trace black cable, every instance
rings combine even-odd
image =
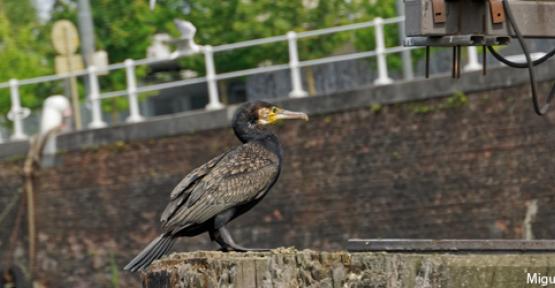
[[[531,82],[532,98],[535,112],[539,115],[544,115],[548,111],[550,103],[552,99],[555,92],[555,85],[551,90],[545,100],[545,104],[540,108],[537,97],[537,90],[533,65],[527,46],[519,29],[517,25],[508,2],[508,0],[503,0],[504,8],[508,18],[508,21],[511,25],[514,30],[521,47],[526,58],[527,66],[529,72],[530,82]]]
[[[499,61],[507,65],[508,66],[515,68],[528,68],[528,63],[526,62],[514,62],[509,60],[500,54],[491,46],[486,46],[488,47],[488,51]],[[541,64],[552,57],[555,53],[555,49],[554,49],[543,56],[533,61],[532,62],[533,66],[537,66],[537,65]]]

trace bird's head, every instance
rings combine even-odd
[[[261,101],[259,101],[246,103],[244,108],[248,116],[249,124],[253,125],[263,126],[275,124],[282,120],[295,119],[308,121],[308,115],[302,112],[297,112],[286,110],[276,105]]]
[[[246,103],[239,107],[233,119],[233,127],[237,136],[244,142],[263,134],[266,133],[264,127],[281,122],[282,120],[295,119],[308,121],[308,115],[301,112],[288,111],[276,105],[261,101],[255,101]]]
[[[44,103],[44,108],[47,109],[51,109],[59,113],[64,117],[72,116],[71,115],[71,108],[70,103],[67,98],[61,95],[54,95],[56,96],[51,96],[46,99]]]
[[[70,103],[66,97],[61,95],[55,95],[47,98],[44,103],[42,116],[41,119],[41,133],[46,133],[53,129],[57,128],[65,129],[67,127],[65,122],[70,115],[71,117],[71,108]]]

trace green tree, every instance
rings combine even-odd
[[[264,0],[254,1],[236,0],[222,1],[216,0],[194,1],[175,0],[159,1],[155,9],[151,11],[146,0],[99,0],[91,1],[96,38],[97,48],[107,50],[111,63],[120,62],[128,58],[143,58],[154,34],[161,32],[169,33],[174,36],[178,36],[178,32],[174,26],[173,19],[178,18],[190,21],[197,27],[196,43],[215,45],[284,34],[291,30],[301,31],[344,24],[348,22],[349,3],[343,0],[317,1],[282,1]],[[222,72],[255,67],[264,62],[285,63],[288,57],[286,43],[270,44],[262,49],[258,47],[241,49],[235,51],[217,54],[215,60],[218,71]],[[345,40],[345,36],[329,37],[325,41],[315,40],[300,44],[301,56],[308,59],[329,53]],[[76,0],[64,0],[56,3],[52,20],[64,19],[76,19]],[[184,66],[204,74],[204,63],[202,57],[181,60]],[[108,85],[112,88],[123,88],[124,74],[111,76]]]
[[[108,52],[110,64],[122,62],[126,59],[140,59],[145,57],[147,48],[150,44],[152,36],[156,33],[162,31],[176,35],[178,34],[171,20],[182,15],[180,8],[183,3],[177,0],[167,1],[170,5],[162,9],[150,10],[147,0],[97,0],[90,1],[94,25],[96,50],[104,50]],[[77,0],[60,0],[55,2],[50,23],[63,19],[67,19],[77,24]],[[118,70],[105,77],[100,77],[100,84],[103,91],[112,91],[125,89],[126,85],[125,72],[122,70]],[[114,98],[110,101],[103,101],[103,106],[105,110],[112,112],[128,108],[126,98]],[[136,72],[139,78],[145,75],[145,69],[138,68]]]
[[[51,64],[47,56],[51,51],[50,45],[45,45],[45,43],[49,43],[46,37],[44,28],[39,22],[37,18],[37,14],[30,0],[0,0],[0,82],[5,82],[12,78],[21,79],[50,74],[53,72]],[[20,87],[20,92],[22,99],[22,104],[27,107],[36,107],[41,105],[43,99],[56,87],[52,85],[32,85]],[[0,89],[0,114],[4,117],[10,108],[9,89]]]
[[[91,1],[97,46],[96,48],[108,50],[111,62],[120,62],[128,58],[143,58],[154,34],[160,32],[169,33],[174,36],[179,36],[172,20],[177,18],[191,21],[197,28],[196,43],[216,45],[284,34],[292,30],[301,31],[333,26],[347,23],[350,4],[343,0],[317,1],[285,1],[263,0],[254,1],[236,0],[223,1],[215,0],[194,1],[178,0],[159,1],[155,9],[151,11],[146,0],[99,0]],[[253,67],[266,60],[279,61],[287,61],[287,53],[274,53],[286,49],[286,43],[282,45],[268,45],[267,49],[241,49],[220,57],[216,60],[220,70],[226,71]],[[76,20],[76,0],[56,1],[52,20],[67,19]],[[342,39],[338,39],[334,44],[329,41],[306,46],[307,57],[332,51]],[[196,69],[201,70],[200,64]]]

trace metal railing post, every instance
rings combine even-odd
[[[127,87],[129,107],[129,117],[127,117],[126,122],[139,122],[145,119],[140,115],[140,113],[138,102],[137,87],[136,82],[135,67],[133,59],[128,59],[124,61],[126,72]]]
[[[385,51],[385,43],[383,29],[383,19],[379,17],[374,19],[375,29],[375,35],[376,49],[375,49],[377,57],[378,71],[378,78],[374,82],[375,85],[384,85],[389,84],[393,82],[391,78],[389,78],[388,73],[386,58]]]
[[[23,122],[22,113],[23,113],[20,101],[20,97],[18,87],[18,81],[15,79],[11,79],[9,82],[10,89],[11,103],[11,113],[13,118],[14,128],[14,132],[12,136],[11,135],[11,140],[22,140],[27,139],[27,135],[24,133],[23,126]]]
[[[289,60],[290,72],[291,76],[292,90],[289,94],[290,97],[304,97],[308,95],[306,91],[303,91],[300,71],[297,44],[297,35],[295,31],[291,31],[287,33],[289,53]]]
[[[100,98],[98,79],[96,73],[96,66],[89,66],[87,69],[89,80],[90,90],[89,99],[91,102],[92,116],[92,120],[89,124],[89,128],[99,128],[106,127],[106,123],[102,119],[102,115],[100,103],[101,99]]]
[[[475,46],[468,46],[468,62],[466,66],[465,64],[464,71],[474,71],[481,70],[483,66],[479,63],[477,50]]]
[[[403,76],[405,80],[410,80],[414,78],[413,68],[412,63],[411,50],[403,50],[401,54],[403,65]],[[399,22],[398,24],[399,38],[399,42],[402,47],[403,43],[406,36],[406,32],[405,25],[406,17],[404,20]],[[398,16],[405,16],[404,0],[396,0],[396,7]]]
[[[213,56],[213,51],[212,46],[206,44],[203,48],[205,58],[206,72],[206,77],[208,86],[209,98],[209,102],[205,108],[209,110],[214,110],[223,108],[225,106],[220,102],[219,97],[218,90],[217,86],[216,73]]]

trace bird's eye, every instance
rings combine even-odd
[[[271,112],[273,113],[277,113],[278,110],[277,107],[273,106],[275,107],[272,107]]]

